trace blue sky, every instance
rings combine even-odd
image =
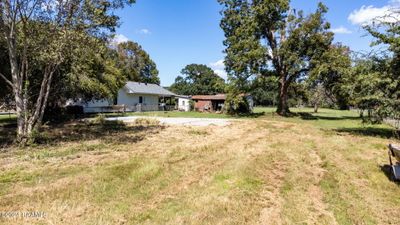
[[[222,42],[224,38],[223,33],[219,26],[221,6],[214,0],[137,0],[136,4],[117,12],[121,19],[121,25],[117,30],[117,39],[123,41],[128,39],[139,43],[150,55],[157,65],[162,86],[168,86],[174,82],[175,77],[179,75],[182,68],[188,64],[194,63],[205,64],[211,67],[219,74],[224,77],[222,60],[224,56],[223,52],[224,47]],[[332,26],[332,31],[336,32],[335,41],[349,45],[352,50],[361,51],[368,50],[371,38],[367,36],[365,31],[361,29],[360,25],[370,22],[375,17],[385,15],[390,7],[399,4],[400,0],[326,0],[322,2],[328,6],[329,10],[327,17]],[[314,11],[319,1],[315,0],[293,0],[291,4],[293,8],[301,9],[308,13]]]

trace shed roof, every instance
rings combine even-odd
[[[191,96],[183,95],[177,95],[174,97],[178,98],[191,99]]]
[[[224,94],[219,94],[215,95],[196,95],[192,96],[192,99],[195,100],[226,100],[226,95]]]
[[[174,93],[156,84],[144,83],[138,82],[134,82],[128,81],[125,86],[125,87],[128,91],[128,93],[133,94],[147,94],[163,96],[177,96]]]

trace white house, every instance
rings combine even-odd
[[[167,105],[168,101],[172,104],[172,99],[177,95],[160,86],[156,84],[145,83],[135,82],[127,82],[123,88],[118,91],[118,95],[116,101],[105,99],[95,100],[87,102],[80,99],[76,101],[72,100],[67,101],[67,105],[78,105],[83,107],[84,113],[115,112],[116,111],[150,111],[167,110],[170,106]],[[160,104],[160,99],[163,99],[164,104]]]
[[[74,100],[71,99],[66,102],[66,106],[71,106],[73,105],[78,106],[82,106],[83,108],[83,112],[86,113],[94,113],[105,112],[110,111],[106,108],[113,105],[113,101],[110,99],[111,100],[106,99],[94,100],[86,102],[81,99],[75,100]]]
[[[163,98],[165,102],[173,98],[177,95],[160,86],[156,84],[145,83],[135,82],[127,82],[123,88],[118,91],[117,104],[120,105],[125,105],[127,111],[156,111],[160,110],[160,106],[159,102],[160,98]]]
[[[178,95],[177,97],[176,95],[177,105],[177,109],[180,111],[190,111],[190,103],[191,97],[189,96]]]

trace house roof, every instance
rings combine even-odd
[[[183,95],[177,95],[174,97],[180,98],[191,99],[191,96]]]
[[[192,96],[192,99],[195,100],[226,100],[226,95],[224,94],[219,94],[215,95],[196,95]]]
[[[125,86],[125,87],[128,91],[128,93],[133,94],[147,94],[163,96],[169,97],[172,96],[177,96],[174,93],[156,84],[144,83],[138,82],[134,82],[128,81]]]

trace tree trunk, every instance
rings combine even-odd
[[[319,106],[318,103],[315,103],[314,106],[314,113],[318,113]]]
[[[278,102],[277,113],[282,116],[287,116],[290,112],[287,101],[288,97],[288,82],[286,81],[284,75],[281,79],[280,84],[279,100]]]
[[[40,89],[39,95],[34,106],[34,109],[32,114],[28,112],[28,95],[21,89],[17,90],[18,94],[15,95],[17,116],[17,121],[18,125],[17,132],[17,140],[20,144],[25,145],[28,141],[32,139],[32,133],[34,129],[40,127],[46,107],[51,85],[52,79],[57,66],[52,65],[47,68],[42,81]],[[24,94],[20,93],[24,92]]]
[[[25,113],[26,113],[22,106],[22,105],[17,103],[16,105],[17,123],[17,142],[22,143],[26,143],[27,139],[26,130],[26,122]],[[21,97],[16,95],[15,98],[16,102],[21,101],[22,101]]]
[[[10,30],[6,37],[8,48],[11,71],[12,81],[12,85],[16,107],[17,125],[17,142],[22,142],[22,143],[26,142],[27,138],[26,133],[27,112],[26,107],[26,98],[24,98],[23,90],[22,85],[23,84],[18,64],[17,53],[16,40],[14,30]]]
[[[25,145],[32,137],[32,131],[36,128],[41,125],[44,112],[46,107],[52,81],[53,75],[58,67],[59,63],[52,63],[45,68],[39,94],[34,105],[33,111],[29,113],[28,108],[29,102],[32,100],[28,93],[27,83],[28,81],[28,73],[26,70],[27,62],[21,70],[18,64],[17,53],[15,39],[13,33],[7,37],[7,42],[9,51],[10,65],[11,65],[12,85],[16,104],[17,126],[17,137],[16,141],[23,145]]]

